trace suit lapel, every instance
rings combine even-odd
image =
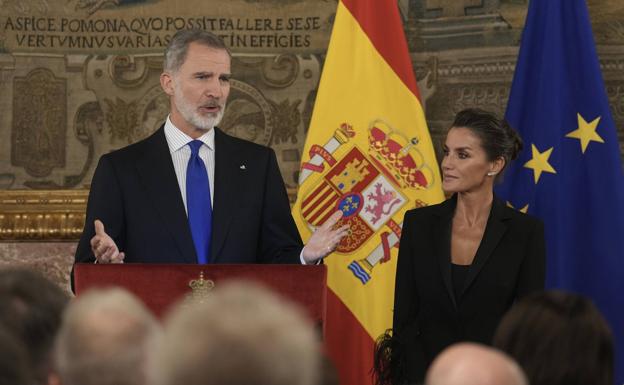
[[[212,262],[218,262],[220,252],[224,244],[235,208],[238,201],[234,198],[238,195],[236,187],[238,183],[234,179],[238,174],[238,169],[240,165],[236,163],[235,155],[236,151],[235,146],[231,143],[230,138],[217,128],[215,128],[215,166],[213,208],[213,230],[211,248]]]
[[[438,220],[435,224],[433,229],[435,249],[437,259],[444,284],[452,303],[455,308],[457,307],[452,284],[451,275],[451,257],[450,250],[451,228],[452,219],[456,204],[456,195],[447,200],[440,205],[440,209],[438,213]]]
[[[506,218],[504,212],[504,203],[494,197],[490,214],[482,240],[478,248],[473,262],[469,270],[462,293],[463,294],[472,283],[480,271],[491,255],[505,233],[508,226],[503,222]]]
[[[181,256],[180,262],[193,263],[197,260],[185,210],[172,161],[164,132],[164,125],[155,134],[150,137],[145,145],[144,155],[137,160],[136,169],[145,188],[146,195],[153,203],[154,208],[160,215],[162,219],[162,225],[166,227],[174,239]]]

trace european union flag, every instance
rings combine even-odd
[[[596,52],[585,0],[531,0],[505,118],[521,133],[525,146],[518,160],[511,165],[503,183],[498,189],[498,194],[516,208],[540,217],[545,223],[547,247],[547,287],[568,290],[591,297],[608,320],[616,338],[616,384],[624,384],[624,183],[615,124],[612,119]]]

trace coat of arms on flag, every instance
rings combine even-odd
[[[344,122],[324,146],[312,145],[309,155],[310,160],[303,163],[299,182],[303,197],[300,208],[300,215],[309,227],[321,226],[337,209],[343,212],[342,224],[349,224],[349,232],[336,249],[337,253],[355,253],[372,238],[377,237],[379,245],[364,259],[353,261],[348,268],[364,284],[370,280],[375,264],[389,261],[391,248],[399,243],[402,217],[405,209],[423,206],[423,202],[413,195],[420,190],[431,188],[434,178],[434,173],[419,149],[417,138],[408,138],[380,118],[370,122],[365,142],[356,137],[358,131]],[[314,173],[322,174],[321,178],[308,178]],[[369,144],[365,149],[352,142]]]
[[[327,325],[325,338],[328,354],[337,366],[341,383],[347,385],[370,385],[375,339],[392,325],[392,320],[397,254],[403,217],[408,209],[440,202],[444,196],[440,187],[440,176],[405,38],[397,3],[393,0],[339,0],[338,6],[309,129],[303,151],[297,199],[291,212],[304,242],[310,237],[315,227],[320,225],[338,209],[344,214],[338,225],[348,224],[349,231],[335,251],[324,259],[327,270]]]

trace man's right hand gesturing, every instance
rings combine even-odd
[[[104,224],[99,220],[94,220],[95,231],[95,235],[90,242],[92,251],[96,259],[96,263],[123,263],[125,255],[123,252],[119,252],[118,248],[114,241],[105,231]]]

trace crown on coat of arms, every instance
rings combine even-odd
[[[334,133],[334,137],[338,140],[340,144],[344,144],[349,141],[348,140],[356,135],[356,132],[352,125],[345,122],[344,121]]]
[[[384,168],[388,171],[398,185],[404,188],[411,188],[424,189],[428,188],[432,179],[433,175],[430,168],[426,164],[423,156],[416,146],[419,142],[418,138],[413,138],[409,139],[401,133],[395,130],[387,123],[381,119],[375,119],[369,126],[369,154]],[[425,173],[429,174],[431,178],[427,178]]]
[[[192,289],[191,293],[187,294],[185,302],[190,303],[201,303],[207,298],[211,291],[215,286],[214,281],[204,279],[204,273],[202,270],[198,279],[194,279],[189,281],[188,286]]]

